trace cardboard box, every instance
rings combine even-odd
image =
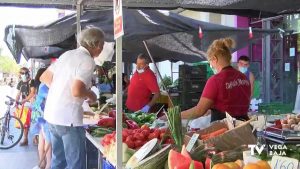
[[[255,144],[256,144],[256,138],[252,132],[252,128],[249,121],[240,124],[236,127],[220,135],[210,139],[203,141],[203,143],[210,144],[214,145],[216,148],[222,151],[231,150],[242,145]],[[210,133],[223,128],[228,128],[227,124],[223,121],[219,121],[211,124],[211,126],[205,129],[196,132],[201,135]],[[189,136],[192,136],[193,133],[190,133]]]

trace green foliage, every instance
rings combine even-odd
[[[170,76],[166,76],[166,74],[163,78],[161,84],[160,82],[160,86],[163,86],[163,83],[167,88],[170,87],[172,84],[172,80]]]
[[[179,79],[177,79],[173,82],[173,86],[178,86],[179,84]]]
[[[0,56],[0,72],[13,74],[17,74],[20,68],[18,64],[11,58],[6,56]]]

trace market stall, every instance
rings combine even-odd
[[[193,130],[184,124],[180,117],[180,107],[168,108],[167,121],[158,120],[155,113],[149,114],[145,114],[138,112],[131,114],[123,113],[123,128],[122,132],[123,140],[123,162],[124,168],[190,168],[203,169],[201,168],[216,169],[243,169],[247,168],[254,169],[275,169],[279,162],[284,159],[290,163],[281,165],[292,169],[297,169],[300,158],[300,147],[296,145],[300,143],[300,130],[299,125],[300,119],[300,115],[286,114],[282,110],[283,116],[268,114],[260,112],[254,116],[248,121],[239,121],[229,117],[221,121],[211,123],[208,127],[200,128]],[[117,156],[115,153],[115,110],[107,113],[102,112],[101,118],[96,126],[91,126],[86,135],[87,137],[99,151],[99,168],[114,168]],[[260,152],[251,147],[265,145],[266,147]],[[284,142],[273,141],[274,139],[281,140]],[[274,121],[274,118],[282,118]],[[138,158],[133,160],[132,158]]]
[[[291,168],[296,169],[299,165],[299,147],[295,146],[289,149],[292,153],[286,157],[277,156],[271,159],[270,164],[266,161],[267,158],[258,161],[256,157],[250,158],[253,154],[247,155],[248,147],[243,146],[246,144],[254,145],[255,144],[263,144],[259,140],[263,138],[263,134],[259,135],[257,140],[251,129],[250,123],[252,120],[245,122],[239,122],[229,117],[222,121],[217,122],[212,124],[208,127],[200,128],[196,131],[190,131],[188,128],[184,130],[180,116],[180,109],[174,108],[168,110],[168,122],[151,121],[147,126],[146,122],[142,120],[143,114],[134,113],[134,116],[124,114],[123,119],[126,125],[122,131],[123,141],[123,148],[122,161],[125,168],[184,168],[211,168],[215,169],[222,168],[242,168],[246,169],[267,168]],[[87,137],[99,151],[100,157],[104,154],[106,160],[110,165],[108,166],[114,168],[118,155],[115,154],[115,135],[114,128],[116,119],[113,118],[113,113],[105,112],[97,124],[98,126],[89,128],[91,134],[87,133]],[[294,130],[299,128],[297,124],[299,120],[298,116],[293,115],[287,117],[278,123],[275,122],[275,128],[279,128],[281,132]],[[175,35],[175,39],[181,36],[181,33]],[[290,163],[283,164],[282,159]],[[267,127],[264,133],[270,132]],[[280,167],[278,167],[278,161],[281,161]],[[187,130],[187,134],[182,132]],[[298,137],[298,132],[294,137]]]

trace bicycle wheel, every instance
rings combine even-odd
[[[4,117],[0,118],[0,138],[1,136],[0,145],[0,149],[8,149],[13,147],[18,144],[21,139],[23,135],[24,126],[23,125],[20,119],[14,116],[10,116],[7,120],[6,117]],[[16,128],[15,125],[16,124],[21,127],[20,128]]]

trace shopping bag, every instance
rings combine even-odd
[[[28,128],[30,127],[31,115],[31,108],[23,105],[20,107],[22,108],[18,107],[15,112],[15,116],[19,118],[21,121],[24,127],[24,128]],[[18,128],[20,128],[20,123],[19,125],[18,121],[15,122],[15,127]]]

